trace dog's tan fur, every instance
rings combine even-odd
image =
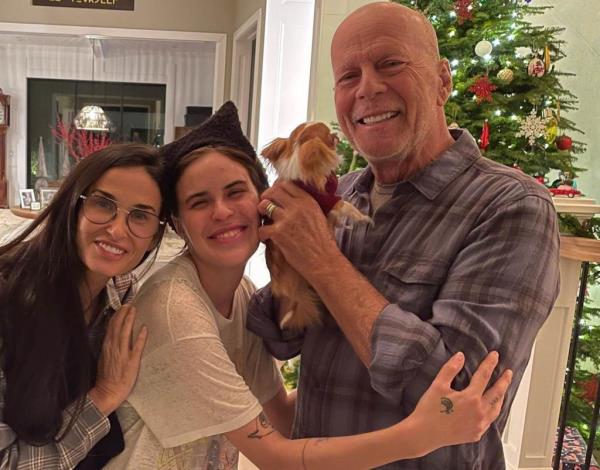
[[[276,169],[281,180],[299,180],[324,192],[327,179],[335,170],[339,163],[339,158],[336,153],[337,138],[324,123],[303,123],[291,132],[290,138],[278,138],[263,150],[262,154]],[[298,272],[289,265],[279,249],[273,243],[267,242],[266,260],[271,276],[271,291],[287,308],[279,324],[283,328],[298,330],[321,324],[322,320],[319,309],[320,301],[316,293]],[[327,215],[329,228],[333,233],[334,227],[347,218],[357,221],[370,222],[370,218],[345,201],[339,200]]]

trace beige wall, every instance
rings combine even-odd
[[[1,0],[0,22],[46,24],[159,30],[188,31],[193,32],[228,33],[225,79],[225,100],[230,96],[231,59],[233,32],[261,7],[264,21],[266,0],[136,0],[134,11],[108,11],[77,8],[44,7],[31,5],[31,0]],[[262,36],[258,43],[262,45]]]
[[[219,33],[232,32],[234,17],[234,0],[136,0],[134,11],[111,11],[71,8],[32,6],[30,0],[1,0],[0,21],[5,22],[51,24],[78,26],[86,26],[165,30]]]
[[[264,20],[266,8],[266,0],[234,0],[234,8],[233,6],[234,14],[233,29],[234,31],[238,28],[251,16],[259,9],[262,9],[262,13],[263,23],[264,25]]]

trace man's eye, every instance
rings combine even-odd
[[[404,64],[403,62],[396,60],[390,60],[382,63],[381,67],[387,69],[401,68]]]
[[[358,74],[354,73],[349,73],[344,75],[339,78],[337,83],[340,84],[344,84],[350,82],[358,77]]]

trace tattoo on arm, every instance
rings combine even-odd
[[[441,404],[442,408],[439,412],[446,414],[450,414],[454,411],[454,407],[453,403],[450,399],[446,397],[442,397],[441,400]]]
[[[250,439],[261,439],[275,432],[275,430],[264,413],[265,412],[261,412],[254,422],[255,430],[246,436]]]

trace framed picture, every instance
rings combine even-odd
[[[58,190],[56,189],[50,189],[42,188],[44,189],[40,189],[40,196],[42,207],[46,207],[50,202]]]
[[[31,203],[35,201],[34,190],[32,189],[20,189],[19,192],[20,200],[20,204],[21,208],[25,208],[30,209],[31,207]]]

